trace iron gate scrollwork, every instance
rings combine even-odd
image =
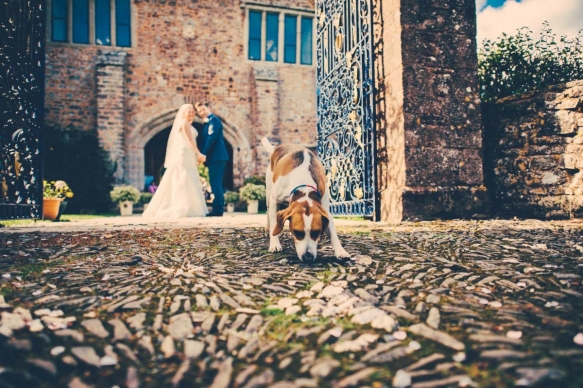
[[[316,13],[318,29],[317,38],[318,130],[318,154],[326,169],[328,187],[331,198],[331,213],[338,215],[354,215],[378,218],[378,205],[375,172],[374,94],[372,35],[372,0],[317,0]]]
[[[45,27],[46,13],[44,0],[0,0],[0,117],[1,121],[0,134],[0,219],[27,218],[40,218],[42,211],[42,162],[41,155],[43,127],[45,43]]]

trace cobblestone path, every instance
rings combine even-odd
[[[403,231],[340,229],[341,239],[353,258],[345,263],[334,260],[330,245],[322,245],[319,263],[305,266],[298,261],[287,234],[281,239],[286,248],[279,254],[267,253],[267,240],[260,229],[213,229],[112,231],[69,233],[0,233],[0,387],[114,387],[367,387],[505,387],[510,386],[583,387],[583,301],[581,277],[583,270],[583,227],[532,229],[485,227],[473,222],[455,230],[443,225],[430,229]]]

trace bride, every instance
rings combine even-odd
[[[195,139],[198,134],[191,124],[195,116],[194,107],[190,104],[184,104],[179,109],[173,124],[169,137],[164,165],[166,169],[158,188],[143,216],[147,217],[170,218],[193,217],[204,217],[208,211],[200,180],[197,166],[199,161],[203,161],[207,158],[202,155],[196,145]]]

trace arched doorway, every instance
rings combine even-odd
[[[149,185],[149,180],[153,179],[158,185],[164,173],[164,164],[166,149],[171,127],[168,127],[158,133],[149,140],[144,149],[145,175],[146,179],[145,186]],[[227,164],[223,182],[223,186],[228,190],[233,190],[234,186],[233,175],[233,148],[227,140],[226,145],[230,160]],[[200,134],[204,126],[202,123],[194,122],[193,125]],[[202,145],[200,142],[200,135],[197,139],[197,145],[200,149]]]
[[[159,151],[148,150],[148,154],[158,152],[158,164],[163,163],[163,157],[159,155],[164,154],[169,132],[178,109],[170,109],[153,116],[136,126],[127,137],[126,155],[126,183],[141,189],[145,186],[146,168],[146,150],[147,146],[153,138],[162,133],[158,139],[151,146]],[[245,134],[221,115],[216,113],[222,121],[224,126],[224,135],[228,151],[231,159],[226,168],[224,184],[226,189],[230,190],[242,185],[244,179],[252,174],[253,168],[253,162],[250,144]],[[202,129],[203,121],[196,118],[193,124],[198,130]],[[157,167],[152,167],[151,173]]]

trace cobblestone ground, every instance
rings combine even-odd
[[[445,222],[420,229],[340,229],[340,236],[353,259],[344,263],[334,260],[330,246],[323,243],[318,264],[302,265],[293,252],[288,234],[282,238],[286,249],[280,254],[269,254],[262,229],[213,229],[9,233],[0,233],[0,387],[68,386],[183,387],[401,387],[508,386],[583,387],[583,300],[581,278],[583,267],[583,227],[515,228],[469,222],[453,229]]]

